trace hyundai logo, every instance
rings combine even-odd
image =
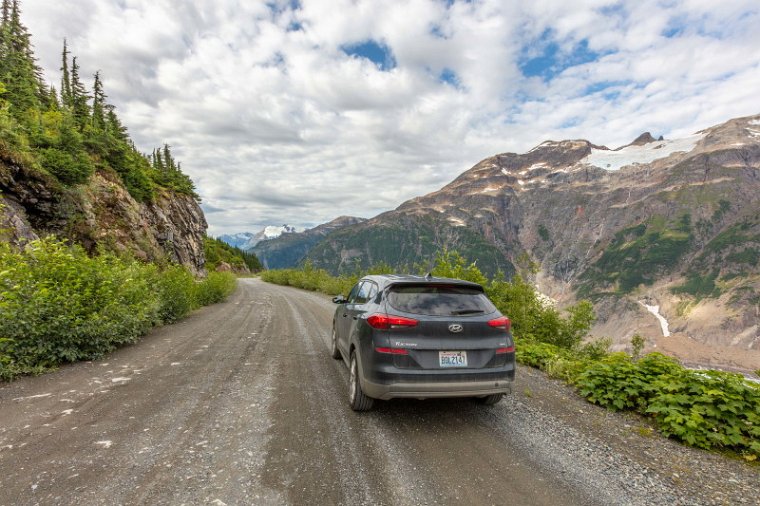
[[[463,331],[463,327],[461,324],[453,323],[448,326],[449,331],[453,333],[458,333]]]

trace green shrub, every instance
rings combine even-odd
[[[211,272],[205,280],[195,284],[194,295],[195,301],[197,305],[202,306],[221,302],[227,298],[234,290],[236,286],[237,280],[233,273],[225,272]]]
[[[68,246],[53,237],[30,242],[22,251],[14,250],[8,243],[0,243],[0,379],[8,380],[20,374],[36,373],[65,362],[97,358],[119,346],[135,341],[153,325],[176,320],[197,306],[220,301],[235,288],[236,278],[230,273],[213,273],[204,281],[196,283],[186,269],[180,266],[172,266],[160,272],[155,265],[141,263],[107,254],[89,257],[80,246]]]
[[[656,392],[645,411],[653,415],[663,433],[681,440],[691,445],[707,449],[714,448],[729,448],[760,457],[760,388],[748,384],[741,375],[716,371],[697,372],[680,369],[668,377],[662,377],[655,384]]]
[[[68,247],[53,238],[31,242],[23,252],[13,252],[7,244],[0,245],[0,337],[13,339],[16,362],[25,365],[53,365],[63,362],[94,358],[114,349],[117,345],[133,341],[158,320],[158,297],[152,290],[146,266],[124,262],[110,255],[89,258],[81,247]]]
[[[718,448],[729,449],[742,454],[750,461],[760,456],[760,387],[750,384],[741,375],[715,371],[698,372],[685,369],[673,359],[657,353],[651,353],[636,361],[624,353],[614,353],[598,362],[590,364],[575,380],[581,395],[592,402],[613,410],[631,410],[654,418],[661,432],[690,445],[708,449]]]
[[[184,316],[196,307],[195,292],[195,281],[189,271],[185,267],[173,265],[167,268],[163,273],[159,273],[157,277],[157,285],[160,296],[159,318],[166,323],[171,323]]]
[[[83,152],[74,154],[54,148],[48,148],[39,150],[40,158],[40,162],[43,168],[58,178],[63,184],[74,185],[83,183],[88,180],[94,171],[94,168],[88,156]]]

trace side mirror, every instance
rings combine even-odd
[[[345,304],[347,301],[343,295],[338,295],[332,298],[332,302],[336,304]]]

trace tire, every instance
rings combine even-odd
[[[335,359],[341,359],[342,357],[339,349],[337,345],[337,338],[335,329],[333,326],[331,341],[331,357]]]
[[[351,409],[355,411],[367,411],[373,408],[374,399],[365,395],[361,388],[356,353],[352,350],[350,357],[350,362],[349,369],[350,373],[349,388],[349,401]]]
[[[498,394],[493,394],[477,399],[481,404],[486,405],[494,405],[501,401],[504,395],[504,394],[500,393]]]

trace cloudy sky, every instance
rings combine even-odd
[[[22,18],[32,34],[38,58],[52,84],[58,84],[62,38],[66,37],[86,76],[101,70],[106,91],[140,149],[147,151],[167,141],[197,185],[212,234],[257,230],[272,224],[315,225],[341,215],[370,217],[397,206],[405,200],[438,189],[483,158],[503,151],[523,152],[547,139],[583,138],[612,147],[628,143],[644,130],[672,139],[735,117],[760,113],[760,4],[757,0],[579,1],[306,0],[298,1],[197,0],[21,0]]]

